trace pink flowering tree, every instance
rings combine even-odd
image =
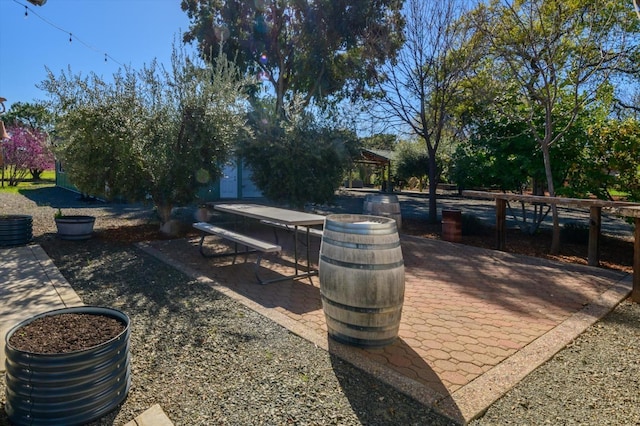
[[[23,126],[9,125],[7,130],[11,138],[2,142],[2,146],[4,165],[8,173],[8,180],[9,186],[15,186],[26,177],[27,173],[31,173],[34,180],[38,180],[42,171],[54,168],[54,156],[48,144],[48,137],[47,133],[39,130]]]

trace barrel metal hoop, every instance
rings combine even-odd
[[[370,250],[379,250],[394,249],[401,246],[399,240],[389,243],[383,244],[366,244],[350,242],[342,241],[335,240],[330,238],[324,237],[322,242],[332,245],[348,248]]]
[[[392,313],[398,311],[399,307],[396,305],[388,307],[381,307],[377,308],[373,307],[360,307],[342,304],[326,297],[327,296],[322,295],[322,301],[332,306],[356,313],[363,313],[367,314],[372,313],[379,313],[383,314],[388,313]],[[332,318],[338,322],[343,322]]]
[[[357,224],[349,224],[345,225],[332,223],[327,221],[325,225],[325,230],[355,235],[390,235],[397,234],[397,229],[395,222],[392,224],[382,224],[385,226],[380,228],[380,224],[371,225],[365,224],[361,226],[357,226]]]
[[[356,338],[333,330],[329,332],[333,338],[339,342],[360,347],[365,348],[374,348],[386,346],[394,342],[397,336],[394,336],[390,338],[382,339],[366,339]]]
[[[393,269],[399,267],[404,266],[404,261],[403,259],[396,262],[383,264],[361,264],[350,262],[345,262],[338,260],[329,258],[325,255],[321,255],[321,260],[327,263],[334,265],[352,269],[369,270],[386,270]]]

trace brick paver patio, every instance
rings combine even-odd
[[[205,259],[198,254],[198,239],[159,241],[142,245],[144,249],[199,279],[218,284],[217,288],[307,339],[371,373],[417,399],[462,422],[466,422],[480,414],[505,392],[610,310],[630,292],[632,278],[624,273],[577,265],[571,265],[440,241],[402,235],[401,239],[405,268],[405,296],[399,336],[395,343],[383,348],[363,349],[337,343],[327,337],[318,278],[283,282],[262,286],[256,283],[252,265],[241,262],[232,265],[230,259]],[[291,274],[290,244],[279,258],[267,256],[262,262],[266,274]],[[312,263],[316,264],[321,240],[315,239],[311,247]],[[279,237],[281,243],[292,240],[283,232]]]

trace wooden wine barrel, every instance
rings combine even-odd
[[[367,194],[363,204],[363,214],[368,215],[388,217],[395,219],[398,230],[402,230],[402,219],[400,206],[398,198],[396,195],[384,194]]]
[[[404,263],[395,219],[377,216],[340,214],[327,216],[320,249],[319,274],[321,298],[326,319],[329,336],[338,341],[352,345],[366,347],[378,347],[390,344],[397,338],[404,298]]]

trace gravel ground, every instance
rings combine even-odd
[[[153,211],[145,206],[89,204],[78,201],[75,195],[62,190],[43,191],[28,196],[0,193],[0,212],[33,215],[35,241],[42,245],[59,269],[86,304],[110,306],[126,312],[132,318],[132,386],[125,403],[93,425],[122,425],[154,404],[160,404],[175,425],[360,425],[447,425],[453,423],[369,375],[336,358],[247,308],[151,257],[129,244],[97,238],[82,242],[62,241],[55,238],[53,216],[58,206],[66,213],[96,215],[96,229],[153,222]],[[640,305],[625,302],[523,381],[494,405],[474,425],[538,425],[542,424],[621,425],[640,424]],[[7,424],[4,408],[4,381],[0,381],[0,425]]]

